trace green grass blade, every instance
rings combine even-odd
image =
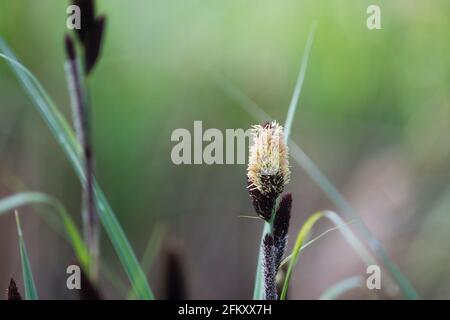
[[[300,230],[289,261],[288,269],[283,287],[282,293],[280,299],[284,300],[287,294],[290,278],[291,278],[293,269],[297,262],[299,254],[304,246],[303,244],[305,240],[312,231],[313,226],[319,219],[324,217],[331,221],[335,225],[349,245],[350,245],[367,266],[376,264],[376,261],[372,254],[368,251],[364,245],[355,235],[348,226],[348,223],[344,222],[335,212],[329,211],[320,211],[309,217]]]
[[[164,222],[160,222],[155,224],[151,231],[151,233],[146,245],[143,255],[141,259],[141,267],[147,275],[149,271],[162,244],[164,238],[167,232],[167,227]],[[127,299],[131,299],[133,300],[136,298],[132,290],[127,293]]]
[[[128,296],[127,295],[129,291],[129,287],[128,282],[124,282],[126,281],[109,265],[107,261],[106,261],[102,259],[100,260],[101,272],[101,276],[109,282],[116,290],[119,296],[124,298]],[[134,295],[134,290],[133,293]]]
[[[336,213],[332,211],[323,211],[324,217],[331,221],[335,226],[339,226],[339,230],[342,235],[347,242],[354,250],[359,256],[362,260],[367,266],[377,264],[377,262],[375,258],[349,227],[347,223]]]
[[[145,274],[142,269],[126,236],[104,195],[96,182],[94,189],[97,202],[97,209],[100,216],[100,219],[119,257],[125,271],[129,278],[136,296],[138,299],[153,300],[154,298],[153,294],[148,284]]]
[[[343,294],[350,290],[358,288],[361,288],[364,282],[364,281],[363,277],[359,276],[353,276],[340,281],[337,283],[328,288],[319,298],[319,300],[334,300],[336,299]]]
[[[309,32],[299,72],[297,80],[291,101],[289,106],[287,115],[284,127],[285,133],[285,138],[286,142],[288,141],[290,136],[292,125],[300,96],[302,90],[306,72],[310,54],[312,47],[314,37],[317,26],[317,22],[314,22]]]
[[[303,244],[300,249],[300,251],[301,251],[308,247],[329,233],[335,231],[339,230],[342,226],[343,225],[339,225],[328,229],[323,232],[317,236]],[[279,268],[280,269],[287,263],[291,260],[292,256],[292,254],[289,255],[281,261]],[[347,225],[351,223],[350,221]]]
[[[291,259],[289,263],[288,268],[280,297],[280,300],[285,300],[287,293],[290,280],[294,267],[297,262],[300,251],[306,239],[312,230],[314,225],[320,218],[324,216],[323,212],[317,212],[308,218],[303,225],[298,234],[296,240],[293,250]]]
[[[83,270],[87,270],[89,262],[89,257],[87,248],[75,223],[62,204],[56,199],[48,195],[36,192],[26,192],[15,194],[11,196],[0,199],[0,215],[9,213],[15,209],[26,205],[41,204],[52,206],[57,215],[48,215],[46,210],[41,216],[47,224],[53,230],[71,245],[80,264]],[[121,278],[113,271],[106,261],[101,261],[102,269],[102,274],[118,291],[123,297],[127,296],[128,289]],[[43,210],[38,208],[37,212],[43,212]]]
[[[415,290],[407,279],[388,255],[379,240],[372,233],[352,207],[337,189],[318,167],[295,142],[291,137],[288,142],[290,154],[294,160],[308,175],[319,187],[329,199],[333,202],[337,209],[349,219],[354,220],[371,248],[381,259],[384,265],[397,283],[406,298],[411,299],[418,299],[419,297]],[[260,122],[266,121],[273,118],[263,110],[252,100],[231,82],[223,76],[216,76],[213,79],[220,88],[244,110]]]
[[[20,193],[1,199],[0,200],[0,215],[9,213],[14,210],[22,206],[36,204],[45,204],[54,208],[59,215],[69,240],[79,261],[86,271],[89,263],[89,257],[87,249],[77,228],[71,217],[61,203],[56,199],[43,193],[33,192],[27,192],[25,193]]]
[[[38,297],[33,276],[25,244],[20,223],[19,215],[17,211],[15,213],[17,229],[19,240],[19,247],[22,266],[22,270],[25,292],[26,300],[38,300]]]
[[[0,57],[4,58],[9,64],[22,85],[51,131],[64,152],[84,187],[86,183],[86,177],[82,166],[81,149],[79,144],[75,138],[73,131],[68,123],[58,110],[49,96],[38,81],[29,70],[17,61],[17,59],[4,41],[0,37]],[[94,188],[97,211],[103,226],[118,256],[135,292],[136,296],[140,299],[155,299],[149,286],[145,275],[117,218],[105,197],[97,182]]]

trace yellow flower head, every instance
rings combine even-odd
[[[248,186],[249,192],[253,199],[253,203],[257,212],[265,218],[270,215],[277,197],[283,192],[285,185],[290,181],[290,173],[287,147],[284,141],[284,134],[283,127],[275,121],[261,125],[255,125],[252,129],[252,143],[249,150],[249,161],[247,170]]]

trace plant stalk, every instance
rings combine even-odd
[[[273,222],[274,222],[276,206],[273,210],[271,218],[268,222],[264,220],[264,227],[261,238],[259,249],[255,278],[253,297],[254,300],[264,300],[264,294],[263,287],[264,289],[262,266],[263,253],[261,248],[262,248],[263,241],[266,235],[273,233]]]
[[[100,242],[100,230],[98,217],[95,210],[94,187],[94,160],[92,144],[90,119],[89,112],[88,92],[80,66],[77,59],[69,59],[66,64],[66,72],[71,102],[74,125],[78,139],[82,148],[83,155],[85,176],[86,177],[83,189],[82,204],[82,220],[84,237],[89,251],[90,258],[89,269],[89,273],[91,280],[95,282],[98,278]]]

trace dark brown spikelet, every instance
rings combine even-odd
[[[292,202],[292,196],[290,193],[286,193],[281,199],[277,210],[275,215],[274,222],[274,227],[273,231],[274,237],[275,259],[275,269],[277,272],[285,251],[287,242],[287,237],[289,226],[291,214]]]
[[[10,279],[10,285],[9,283],[8,290],[7,294],[8,296],[8,300],[22,300],[22,298],[19,292],[15,282],[13,278]]]
[[[100,294],[97,290],[93,285],[89,278],[88,278],[82,273],[83,274],[81,280],[81,289],[76,291],[80,292],[79,293],[79,296],[80,300],[101,300]]]
[[[79,293],[80,300],[102,300],[101,296],[98,290],[89,278],[85,273],[83,269],[81,272],[81,289],[76,291],[80,292]]]
[[[263,256],[263,265],[264,287],[264,300],[276,300],[278,299],[277,295],[276,282],[275,262],[274,257],[274,244],[273,237],[268,233],[264,238],[262,246],[263,246],[262,250]]]
[[[178,248],[178,246],[173,246],[167,250],[166,262],[165,279],[165,298],[168,300],[183,300],[187,299],[187,290],[184,271],[183,264]]]
[[[90,73],[95,65],[100,54],[103,39],[104,35],[105,23],[106,18],[103,16],[96,17],[94,0],[73,0],[73,4],[79,6],[81,13],[81,28],[76,30],[77,35],[84,49],[85,65],[85,69],[86,75]]]
[[[276,201],[276,196],[266,196],[262,194],[259,190],[250,186],[250,182],[248,181],[250,198],[251,198],[253,206],[257,214],[262,218],[268,222],[271,218],[273,209],[274,209]]]

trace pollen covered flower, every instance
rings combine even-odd
[[[247,170],[248,188],[256,211],[260,216],[266,220],[270,219],[277,198],[283,191],[285,185],[290,181],[290,172],[288,158],[288,150],[284,140],[284,134],[283,127],[275,121],[254,126],[252,129],[252,143],[249,150],[249,161]]]

